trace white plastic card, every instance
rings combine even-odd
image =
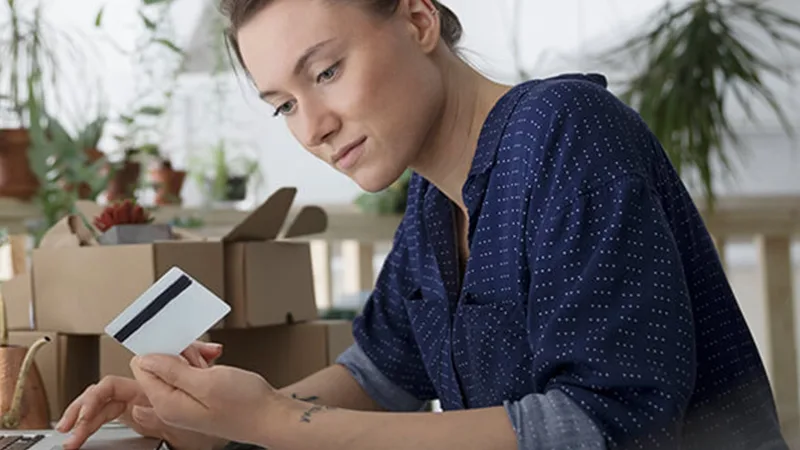
[[[230,306],[199,282],[177,267],[172,267],[137,299],[133,302],[105,328],[105,332],[137,355],[156,354],[178,355],[227,315],[230,311]]]

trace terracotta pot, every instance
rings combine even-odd
[[[36,176],[31,170],[28,157],[28,149],[31,143],[27,129],[0,129],[0,196],[17,198],[26,201],[31,199],[39,189],[39,182]]]
[[[156,185],[156,194],[155,203],[159,205],[180,204],[182,201],[181,196],[181,192],[186,176],[186,171],[180,170],[174,170],[170,163],[164,163],[150,171],[150,181]]]
[[[108,202],[134,198],[135,190],[138,184],[141,168],[141,163],[134,161],[126,160],[109,181],[106,193],[106,198]]]
[[[50,428],[50,414],[48,400],[40,373],[36,364],[33,359],[38,350],[45,342],[49,342],[49,338],[44,338],[29,348],[18,346],[6,346],[0,347],[0,409],[2,413],[1,428],[8,429],[39,430]],[[15,394],[18,391],[22,394],[18,399]]]

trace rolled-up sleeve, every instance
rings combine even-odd
[[[404,412],[418,411],[422,409],[425,403],[390,381],[370,360],[357,344],[353,344],[337,358],[336,363],[346,367],[353,377],[370,397],[383,408],[389,411]]]

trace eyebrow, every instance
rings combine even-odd
[[[294,67],[293,73],[295,76],[302,72],[307,65],[310,59],[317,53],[336,39],[331,38],[320,42],[306,49],[298,59]],[[259,96],[262,100],[275,95],[279,92],[272,90],[268,90],[259,92]]]

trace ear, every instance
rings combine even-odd
[[[408,26],[413,38],[421,47],[426,53],[434,50],[438,45],[441,39],[440,34],[441,27],[439,14],[437,9],[431,0],[400,0],[398,7],[398,12],[404,19],[408,21]]]

